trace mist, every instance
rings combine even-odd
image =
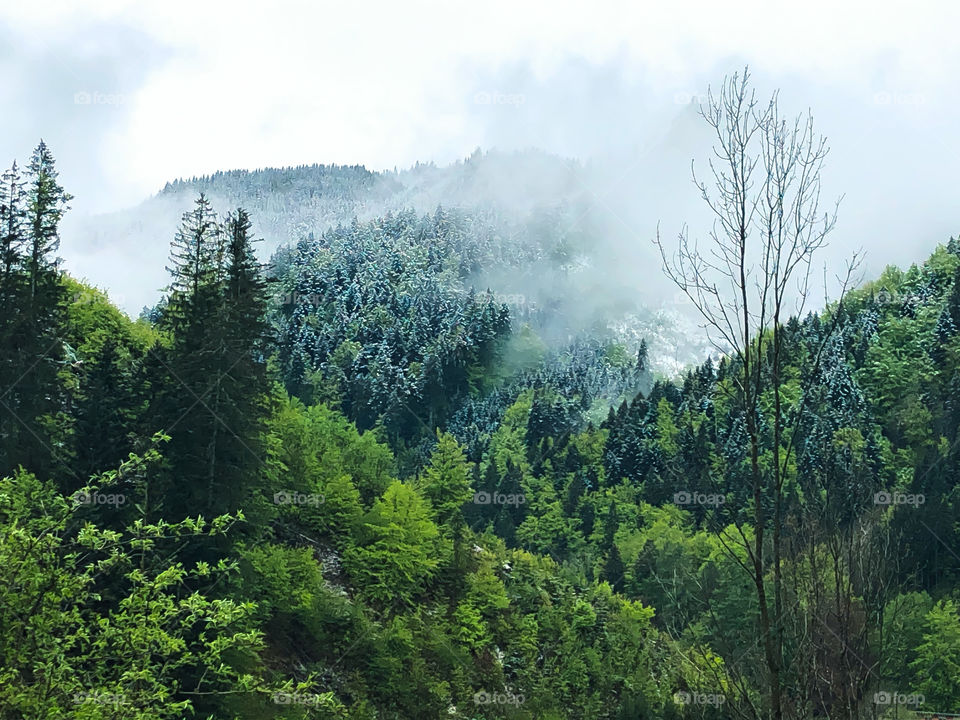
[[[560,279],[549,273],[477,278],[477,282],[539,302],[563,288],[571,321],[585,326],[610,314],[682,308],[676,290],[664,279],[654,241],[658,226],[668,243],[686,224],[692,237],[706,238],[712,220],[691,181],[691,160],[702,169],[712,152],[710,130],[696,112],[709,87],[748,64],[761,101],[779,88],[781,107],[790,114],[812,110],[832,149],[823,173],[825,205],[843,195],[836,230],[817,262],[835,274],[856,249],[866,250],[862,277],[875,277],[885,265],[918,262],[957,231],[958,186],[951,176],[960,160],[960,98],[952,79],[960,66],[957,51],[945,35],[950,24],[872,14],[854,37],[814,20],[826,10],[811,7],[798,38],[766,31],[789,16],[780,10],[724,38],[729,19],[715,13],[699,15],[678,35],[682,17],[664,10],[643,20],[611,5],[589,20],[556,7],[549,17],[531,8],[506,25],[491,10],[470,17],[482,39],[464,33],[455,14],[433,8],[428,20],[383,9],[383,22],[368,25],[344,8],[312,29],[303,9],[238,17],[207,7],[184,29],[177,10],[103,6],[95,10],[39,9],[0,12],[0,66],[9,80],[0,91],[4,105],[18,110],[0,116],[0,152],[23,161],[42,136],[56,153],[63,183],[76,197],[63,224],[61,252],[68,272],[104,289],[131,315],[156,302],[166,284],[167,248],[191,196],[158,192],[168,181],[224,170],[326,163],[360,164],[400,181],[403,189],[349,209],[361,220],[409,206],[421,212],[483,201],[520,220],[537,208],[565,205],[579,209],[568,229],[590,239],[590,251]],[[540,149],[551,159],[524,164],[485,162],[466,188],[431,179],[430,168],[404,172],[418,161],[442,168],[470,157],[478,148],[496,158],[517,151]],[[325,219],[283,234],[258,225],[264,261],[276,247],[325,230]],[[419,40],[406,52],[395,46],[388,68],[371,49],[413,27]],[[359,31],[354,45],[333,33],[338,26]],[[234,199],[213,194],[214,205],[225,213]]]

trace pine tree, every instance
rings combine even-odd
[[[935,330],[937,342],[931,354],[938,363],[942,363],[945,357],[944,345],[960,330],[960,265],[954,271],[952,287],[946,303],[939,317]]]
[[[221,301],[223,325],[219,335],[221,339],[215,359],[215,374],[219,380],[211,396],[217,407],[220,448],[211,448],[221,456],[220,468],[234,477],[230,491],[223,490],[227,506],[235,506],[262,474],[265,451],[264,439],[265,422],[269,412],[269,383],[266,370],[267,308],[266,292],[261,266],[254,253],[250,219],[245,210],[240,209],[228,216],[225,224],[224,293]]]
[[[648,359],[648,347],[645,339],[641,339],[640,345],[638,349],[636,365],[635,368],[638,376],[642,376],[647,371]]]
[[[0,273],[0,291],[3,314],[0,330],[3,347],[0,351],[0,403],[1,472],[7,474],[20,464],[36,474],[61,480],[73,472],[68,461],[64,394],[58,378],[59,360],[63,350],[60,334],[64,323],[65,297],[55,254],[59,246],[59,223],[72,197],[59,185],[53,156],[42,140],[32,156],[25,182],[20,181],[16,166],[3,176],[3,189],[0,193]]]
[[[172,277],[167,305],[164,310],[162,324],[174,331],[180,344],[195,343],[198,337],[202,338],[208,325],[218,319],[216,311],[223,290],[218,283],[222,269],[221,260],[223,253],[223,232],[208,199],[202,193],[195,203],[194,210],[184,214],[182,224],[171,246],[170,264],[166,268]]]
[[[20,371],[22,359],[16,342],[19,328],[23,321],[18,306],[24,281],[26,226],[25,190],[15,161],[12,168],[5,172],[0,183],[0,360],[0,437],[3,441],[0,474],[6,475],[16,468],[16,440],[20,432],[18,406],[19,393],[15,387]]]
[[[267,327],[265,319],[266,305],[266,284],[262,277],[262,268],[255,256],[251,234],[251,223],[248,213],[241,208],[233,215],[228,217],[226,225],[227,241],[226,296],[227,316],[231,341],[237,347],[245,352],[254,347],[259,355],[263,352],[262,344],[266,337]]]
[[[607,554],[601,575],[602,579],[607,581],[616,592],[621,593],[623,592],[625,577],[625,567],[621,556],[617,546],[613,544]]]
[[[59,248],[59,224],[73,196],[66,193],[57,181],[58,173],[55,168],[54,158],[42,139],[34,152],[28,167],[27,200],[27,223],[29,230],[28,238],[27,275],[29,286],[27,311],[38,317],[44,312],[48,313],[62,299],[55,293],[59,287],[56,252]]]
[[[619,526],[619,521],[616,500],[612,500],[608,512],[604,521],[604,532],[601,547],[604,551],[609,551],[614,545],[614,538]]]
[[[6,397],[16,379],[18,354],[15,350],[14,339],[21,317],[18,306],[24,279],[23,269],[25,264],[26,226],[25,190],[15,161],[12,168],[4,173],[0,182],[0,363],[0,400],[9,403],[17,396]],[[4,438],[13,430],[11,425],[17,421],[9,411],[5,411],[3,417]]]
[[[249,504],[253,483],[262,476],[264,456],[264,424],[267,413],[268,386],[264,343],[266,332],[266,294],[260,266],[253,254],[249,215],[240,209],[221,226],[206,197],[200,195],[193,211],[185,214],[171,251],[169,299],[160,323],[172,333],[172,347],[151,349],[158,362],[153,366],[162,389],[155,397],[152,419],[172,436],[167,453],[171,471],[164,496],[169,516],[178,517],[201,510],[207,515],[233,511]]]
[[[3,328],[7,329],[17,300],[19,283],[23,280],[20,273],[23,266],[26,237],[26,216],[24,183],[21,178],[17,164],[15,161],[10,169],[0,179],[0,322]]]
[[[81,382],[81,394],[77,405],[74,432],[75,446],[75,466],[80,481],[84,483],[96,474],[118,466],[134,449],[129,435],[135,428],[138,393],[129,367],[115,338],[108,336],[92,361],[86,366]]]

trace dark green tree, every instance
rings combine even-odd
[[[615,592],[622,593],[623,591],[625,579],[625,567],[619,550],[615,544],[610,548],[604,561],[603,569],[601,575],[602,579],[609,583]]]
[[[39,474],[60,479],[72,473],[66,444],[68,431],[65,413],[65,398],[58,376],[63,349],[61,336],[66,300],[55,253],[59,247],[59,223],[72,197],[59,184],[53,156],[42,140],[31,157],[25,182],[20,181],[16,166],[4,175],[0,197],[0,261],[2,265],[0,281],[0,301],[4,304],[0,330],[3,346],[0,364],[0,400],[2,448],[1,472],[10,472],[19,465]]]
[[[134,431],[139,409],[137,405],[140,394],[133,373],[129,351],[122,347],[115,337],[107,336],[92,362],[86,365],[81,382],[80,396],[76,404],[74,429],[75,451],[75,466],[77,474],[84,483],[95,474],[120,464],[134,448],[131,436]]]
[[[220,225],[208,200],[201,194],[193,211],[186,213],[171,250],[172,281],[160,324],[173,336],[168,347],[157,345],[151,350],[159,386],[150,420],[170,434],[167,486],[163,495],[169,516],[180,518],[190,511],[218,514],[225,508],[249,507],[254,482],[264,474],[264,438],[268,388],[264,342],[266,305],[264,283],[253,252],[249,217],[242,209]]]

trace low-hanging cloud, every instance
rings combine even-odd
[[[957,185],[951,178],[960,156],[960,102],[953,82],[960,55],[949,39],[951,8],[935,26],[921,21],[923,10],[906,17],[813,3],[801,15],[778,7],[733,18],[710,6],[693,13],[664,7],[639,13],[613,2],[585,14],[556,4],[499,12],[495,5],[472,15],[468,34],[457,12],[338,7],[323,12],[288,3],[237,14],[213,3],[189,12],[176,1],[148,11],[137,4],[92,4],[55,13],[29,7],[0,27],[0,100],[9,111],[0,116],[0,153],[23,160],[41,135],[54,148],[66,187],[77,196],[64,224],[62,252],[72,272],[114,292],[131,313],[156,300],[166,279],[162,265],[183,205],[179,201],[105,217],[91,214],[132,206],[176,177],[228,169],[324,162],[363,163],[375,170],[433,160],[442,165],[467,156],[476,148],[542,148],[579,167],[545,179],[510,175],[487,177],[487,193],[516,208],[541,202],[537,192],[579,198],[597,263],[580,271],[584,290],[606,301],[672,302],[675,293],[661,276],[652,239],[658,227],[669,240],[688,222],[692,236],[706,237],[711,222],[690,180],[690,160],[702,165],[710,156],[711,137],[695,109],[708,87],[749,62],[761,99],[780,87],[782,107],[793,113],[811,109],[833,149],[824,172],[824,202],[844,194],[836,230],[822,259],[834,269],[858,247],[867,250],[866,276],[877,274],[885,264],[919,261],[957,229]]]

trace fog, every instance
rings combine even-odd
[[[574,197],[586,210],[576,222],[591,234],[593,264],[580,270],[577,307],[586,319],[603,308],[638,299],[650,307],[673,303],[675,293],[663,279],[652,240],[658,226],[669,240],[687,223],[692,236],[706,237],[711,221],[690,179],[691,159],[701,166],[709,158],[712,137],[695,108],[709,87],[749,63],[760,97],[780,88],[781,107],[790,112],[814,111],[818,131],[828,136],[832,150],[824,171],[824,201],[843,195],[837,227],[819,261],[833,273],[856,248],[865,249],[864,277],[874,276],[887,264],[915,263],[957,231],[960,98],[954,81],[960,62],[950,35],[958,10],[935,3],[921,4],[908,17],[812,4],[799,16],[784,5],[760,14],[761,4],[733,18],[704,4],[700,12],[659,9],[645,14],[612,2],[590,11],[562,4],[458,9],[426,3],[401,10],[386,4],[361,10],[318,8],[292,3],[239,12],[218,4],[145,6],[120,2],[0,9],[0,161],[25,160],[41,136],[57,156],[63,184],[76,196],[63,226],[61,252],[69,272],[107,290],[131,314],[156,301],[164,284],[167,248],[188,198],[149,199],[170,180],[223,170],[321,163],[363,164],[372,170],[402,169],[418,161],[446,165],[470,156],[476,147],[504,152],[538,147],[563,159],[532,178],[510,172],[485,178],[484,193],[517,214],[540,202]],[[438,198],[434,190],[394,197],[426,211]],[[268,248],[297,238],[268,237]],[[503,291],[524,292],[502,277]]]

